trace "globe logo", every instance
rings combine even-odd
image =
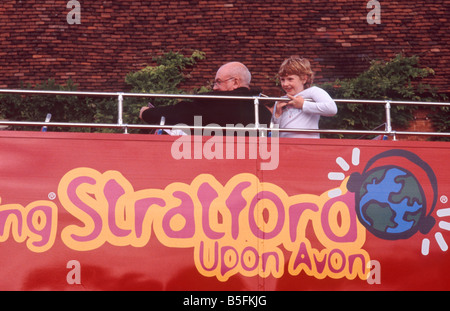
[[[390,152],[377,156],[370,161],[362,174],[356,173],[352,174],[347,185],[348,190],[355,193],[355,207],[358,218],[361,224],[370,232],[377,237],[388,240],[408,239],[419,231],[424,234],[427,234],[435,224],[435,220],[427,211],[427,198],[421,185],[415,175],[405,168],[393,165],[386,165],[367,170],[367,167],[372,166],[375,161],[379,158],[396,155],[405,156],[410,160],[416,160],[416,158],[408,152],[396,149],[397,153]],[[420,161],[415,161],[415,163],[423,164],[421,166],[427,173],[429,177],[434,178],[434,173],[430,172],[429,167]],[[434,207],[435,201],[431,205],[431,212]]]

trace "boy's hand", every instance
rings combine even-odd
[[[275,113],[275,117],[279,118],[281,116],[284,107],[292,107],[298,109],[303,109],[304,99],[302,96],[293,97],[295,96],[287,95],[289,99],[291,99],[290,101],[286,102],[287,101],[277,103],[277,108]]]
[[[288,104],[289,103],[284,101],[282,102],[278,102],[276,106],[275,117],[278,118],[280,117],[283,111],[283,108],[287,106]]]
[[[294,108],[298,109],[302,109],[303,107],[304,102],[304,98],[301,96],[293,97],[295,96],[287,95],[291,100],[287,104],[292,106]]]

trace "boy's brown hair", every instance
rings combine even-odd
[[[304,86],[305,89],[311,87],[314,77],[314,72],[312,71],[310,63],[308,59],[296,55],[290,57],[284,61],[280,67],[278,74],[279,77],[282,77],[290,75],[297,75],[301,77],[307,75],[307,80]]]

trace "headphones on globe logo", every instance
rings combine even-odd
[[[348,191],[355,193],[355,208],[359,220],[371,233],[380,238],[388,240],[408,239],[419,231],[423,234],[428,234],[437,222],[431,215],[436,205],[438,196],[437,179],[431,167],[417,155],[407,150],[393,149],[381,153],[369,160],[362,173],[354,173],[350,176],[347,186]],[[421,174],[425,173],[430,184],[431,190],[426,192],[431,194],[427,196],[415,174],[403,167],[417,166],[422,170]],[[401,165],[392,164],[394,157],[401,158]],[[432,199],[427,214],[427,197]],[[418,174],[420,170],[414,169],[412,171]],[[377,164],[381,162],[388,162],[386,164]]]

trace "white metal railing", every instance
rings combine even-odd
[[[107,97],[117,97],[117,123],[87,123],[53,122],[18,121],[0,120],[0,125],[7,126],[67,127],[81,127],[123,129],[126,134],[129,129],[172,129],[176,125],[159,125],[127,124],[123,123],[123,103],[125,97],[144,98],[168,98],[191,99],[200,98],[223,99],[231,100],[235,99],[246,100],[253,100],[255,108],[255,128],[244,128],[243,130],[261,132],[263,135],[268,130],[273,131],[333,134],[387,135],[390,136],[395,140],[397,135],[407,135],[430,136],[450,137],[450,133],[444,132],[424,132],[396,131],[392,129],[391,118],[391,109],[392,105],[409,105],[432,106],[450,106],[450,103],[438,102],[393,101],[389,100],[359,100],[335,99],[335,103],[349,103],[369,105],[384,105],[386,114],[385,130],[346,130],[324,129],[283,129],[262,127],[259,121],[259,103],[266,101],[285,101],[290,99],[282,97],[268,97],[264,95],[250,97],[242,96],[230,96],[175,94],[126,93],[124,92],[96,92],[29,90],[5,89],[0,89],[0,94],[42,95],[57,95],[80,96]],[[178,126],[177,124],[176,129],[204,129],[204,126]],[[219,130],[224,128],[218,127],[206,126],[210,130]]]

